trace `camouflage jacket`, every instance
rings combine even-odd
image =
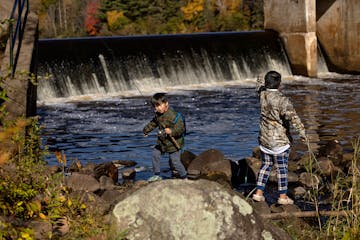
[[[162,114],[156,113],[154,118],[144,127],[143,132],[145,134],[147,134],[156,128],[162,130],[166,128],[170,128],[172,132],[172,135],[177,142],[181,149],[184,145],[184,141],[183,132],[185,131],[185,127],[182,118],[180,118],[174,123],[177,113],[170,107],[169,110]],[[180,150],[176,148],[176,147],[169,136],[163,137],[158,134],[157,145],[161,148],[162,152],[174,152]]]
[[[301,121],[296,112],[290,100],[279,91],[275,89],[263,89],[263,91],[259,90],[263,85],[262,79],[258,79],[256,89],[259,94],[260,102],[260,127],[258,140],[259,144],[269,149],[273,149],[275,148],[284,146],[288,144],[291,144],[292,140],[290,133],[290,122],[299,134],[301,138],[306,139],[305,130],[304,126]]]

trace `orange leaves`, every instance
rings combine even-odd
[[[27,121],[23,119],[18,119],[13,127],[10,127],[3,130],[5,131],[0,132],[0,142],[3,142],[9,139],[13,136],[17,134],[22,132],[27,124]]]
[[[100,6],[100,1],[98,0],[94,0],[89,2],[86,8],[85,26],[86,28],[87,33],[92,36],[97,35],[100,29],[99,24],[100,26],[100,22],[99,18],[96,15]]]
[[[25,133],[25,128],[29,123],[30,122],[24,119],[19,119],[14,122],[13,126],[12,126],[5,128],[0,131],[0,145],[1,143],[0,150],[0,165],[3,164],[9,160],[10,160],[11,156],[11,149],[13,148],[12,144],[12,140],[16,140],[20,136]]]

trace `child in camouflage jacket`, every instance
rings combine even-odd
[[[257,182],[256,192],[253,196],[254,201],[264,201],[265,199],[263,193],[273,165],[277,166],[278,190],[280,195],[277,202],[280,204],[293,204],[293,200],[287,196],[287,189],[288,183],[287,179],[288,169],[288,160],[292,139],[290,135],[290,122],[298,132],[302,141],[306,140],[305,129],[290,100],[279,91],[281,80],[281,75],[275,71],[270,71],[265,76],[265,85],[263,78],[259,77],[257,81],[256,91],[258,92],[260,100],[260,107],[261,111],[260,116],[260,127],[258,139],[261,152],[262,164],[258,175]]]

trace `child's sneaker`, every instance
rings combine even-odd
[[[253,194],[252,198],[253,200],[258,202],[265,201],[265,197],[264,196],[256,195],[258,194]]]
[[[289,205],[294,204],[294,202],[291,198],[287,197],[288,198],[278,198],[277,203],[283,205]]]
[[[155,175],[151,177],[148,179],[148,182],[152,182],[162,180],[162,177],[158,175]]]

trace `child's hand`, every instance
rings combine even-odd
[[[172,131],[170,128],[166,128],[164,129],[167,135],[171,135]]]
[[[308,141],[306,136],[304,137],[300,137],[300,141],[303,143],[307,143]]]
[[[147,136],[149,135],[144,133],[144,137],[149,137]]]

